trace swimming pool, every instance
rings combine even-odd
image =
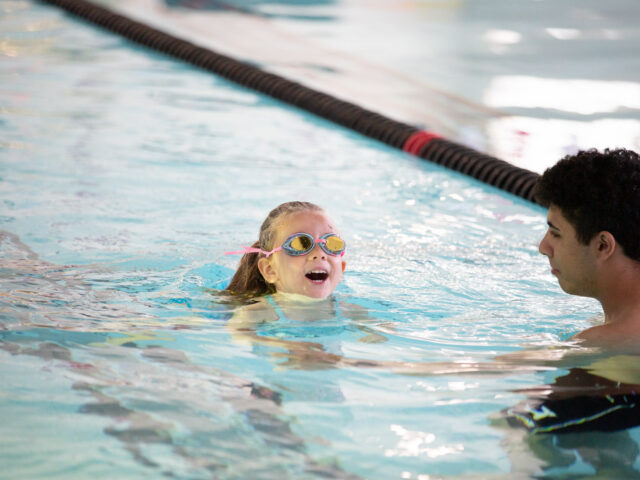
[[[11,61],[1,63],[2,133],[0,247],[2,252],[0,350],[2,448],[0,463],[11,478],[160,478],[392,478],[509,477],[513,468],[532,468],[538,451],[549,460],[545,475],[563,477],[611,467],[629,477],[637,470],[637,429],[583,435],[537,446],[500,424],[501,412],[527,398],[521,390],[544,384],[587,362],[611,360],[608,355],[588,351],[575,359],[511,363],[513,373],[495,368],[495,358],[531,346],[551,356],[573,350],[565,338],[589,325],[600,309],[595,302],[568,297],[560,291],[536,245],[545,228],[544,210],[450,171],[421,161],[205,73],[147,51],[72,19],[55,9],[28,2],[2,3],[3,53]],[[402,372],[390,368],[338,367],[308,363],[279,349],[234,342],[226,326],[234,306],[220,301],[215,292],[226,284],[237,261],[222,254],[254,240],[260,221],[273,206],[290,199],[306,199],[324,206],[335,218],[349,244],[347,273],[335,297],[368,309],[366,327],[335,317],[314,325],[273,325],[270,335],[308,339],[353,360],[401,362],[418,368]],[[608,457],[607,445],[618,446],[619,458]],[[427,367],[438,362],[450,367],[435,372]],[[602,456],[585,457],[584,444]],[[368,333],[387,340],[366,342]]]
[[[635,52],[639,39],[640,4],[632,0],[570,0],[559,2],[532,0],[513,2],[502,0],[469,1],[461,0],[380,0],[365,2],[358,0],[251,0],[94,0],[138,20],[201,45],[390,117],[431,131],[524,168],[541,173],[563,155],[587,148],[623,147],[640,150],[640,60]]]

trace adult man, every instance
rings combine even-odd
[[[563,290],[571,294],[595,298],[601,303],[605,316],[604,324],[587,329],[574,337],[592,344],[615,346],[640,346],[640,155],[627,149],[607,150],[600,152],[595,150],[581,151],[575,155],[566,157],[544,172],[537,184],[535,192],[537,201],[548,208],[548,229],[539,246],[539,251],[548,257],[552,270]]]

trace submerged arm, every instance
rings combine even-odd
[[[326,352],[321,344],[313,342],[297,341],[262,335],[258,334],[257,329],[261,323],[274,321],[278,320],[278,314],[265,302],[261,301],[237,310],[227,324],[227,328],[235,342],[251,345],[263,345],[285,349],[289,353],[274,353],[275,357],[282,356],[296,358],[302,369],[306,365],[312,368],[317,368],[338,362],[340,357]]]

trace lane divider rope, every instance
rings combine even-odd
[[[131,19],[85,0],[40,0],[61,8],[69,13],[122,36],[132,41],[209,71],[229,80],[267,95],[416,156],[470,176],[478,180],[533,202],[533,188],[538,178],[538,174],[448,140],[433,132],[418,129],[408,124],[396,121],[374,112],[286,79],[181,39]]]

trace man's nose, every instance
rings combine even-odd
[[[548,241],[549,232],[547,232],[541,240],[538,247],[539,252],[544,255],[549,257],[551,255],[552,251]]]

